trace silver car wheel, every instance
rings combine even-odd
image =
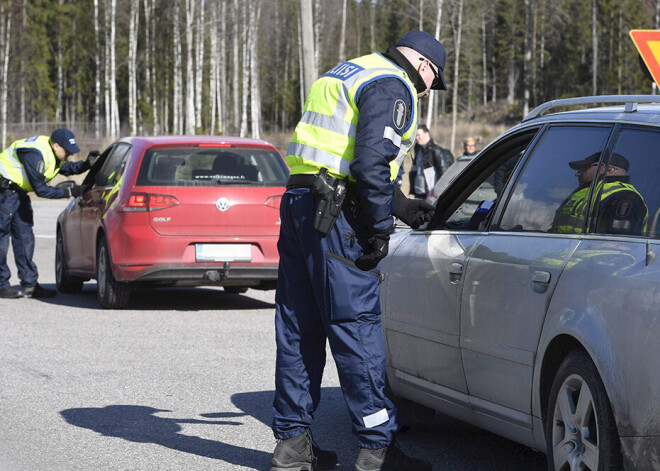
[[[565,379],[560,388],[554,411],[552,434],[552,442],[554,462],[554,469],[558,471],[581,471],[586,470],[597,471],[599,462],[599,444],[597,416],[593,395],[586,382],[580,375],[574,374]]]
[[[107,279],[106,267],[107,269],[106,256],[107,256],[105,247],[106,246],[102,245],[99,250],[99,254],[97,262],[98,267],[97,270],[97,286],[99,298],[105,298],[105,292]]]

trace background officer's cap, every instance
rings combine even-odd
[[[62,147],[70,154],[75,154],[81,151],[80,150],[76,143],[75,137],[72,131],[67,129],[61,128],[55,130],[51,135],[51,140],[58,144]]]

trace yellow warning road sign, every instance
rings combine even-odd
[[[660,30],[631,30],[630,35],[641,56],[656,84],[660,87]]]

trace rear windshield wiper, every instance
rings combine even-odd
[[[220,178],[222,179],[216,179],[215,182],[219,185],[234,185],[238,184],[255,183],[248,180],[234,179],[224,179]]]

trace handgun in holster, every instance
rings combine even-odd
[[[314,222],[314,228],[325,235],[329,233],[340,214],[342,205],[346,195],[346,181],[339,179],[334,179],[332,184],[328,182],[327,168],[321,168],[312,188],[314,194],[320,198],[316,211]]]

